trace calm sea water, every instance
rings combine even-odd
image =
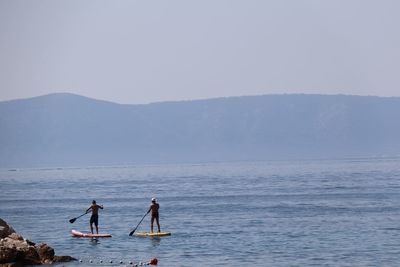
[[[45,242],[54,247],[57,255],[71,255],[84,261],[71,263],[65,266],[124,266],[130,262],[147,261],[154,257],[158,258],[160,266],[208,266],[212,265],[237,266],[398,266],[400,261],[400,159],[372,159],[360,160],[223,163],[184,165],[163,165],[43,169],[0,170],[0,217],[6,220],[23,236],[35,242]],[[157,197],[160,204],[160,221],[162,230],[172,232],[172,236],[159,238],[128,237],[129,232],[135,227],[145,213],[152,197]],[[93,199],[106,208],[100,211],[100,231],[113,234],[113,238],[94,240],[70,237],[70,229],[89,231],[88,216],[84,216],[71,225],[68,220],[83,213]],[[147,216],[137,231],[149,231],[149,220]]]

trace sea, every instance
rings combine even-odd
[[[33,242],[45,242],[54,248],[57,255],[71,255],[79,261],[54,265],[61,266],[127,266],[144,264],[153,258],[158,258],[158,266],[400,266],[400,158],[375,158],[364,159],[233,162],[224,162],[197,164],[175,164],[49,168],[0,169],[0,217],[12,225],[17,232]],[[104,206],[99,215],[100,233],[110,233],[113,237],[96,239],[71,237],[70,231],[74,229],[84,232],[89,232],[89,215],[84,215],[73,223],[68,221],[83,214],[93,200]],[[157,198],[160,208],[160,222],[162,231],[172,232],[171,236],[157,238],[129,236],[130,232],[138,226],[136,232],[150,231],[149,215],[137,226],[146,212],[153,197]]]

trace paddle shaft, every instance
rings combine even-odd
[[[135,230],[131,231],[129,235],[132,236],[133,234],[139,226],[148,213],[148,211],[142,218],[138,224],[134,229]]]
[[[87,212],[85,212],[85,213],[77,217],[70,220],[69,221],[70,223],[74,223],[76,220],[77,219],[87,214]]]

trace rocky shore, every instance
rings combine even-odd
[[[20,235],[9,225],[4,220],[0,218],[0,267],[13,267],[31,265],[52,264],[58,262],[65,262],[75,260],[73,257],[67,256],[56,256],[53,248],[44,243],[39,243],[37,244],[24,238]]]

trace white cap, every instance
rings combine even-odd
[[[156,202],[156,198],[152,198],[151,200],[152,202]]]

